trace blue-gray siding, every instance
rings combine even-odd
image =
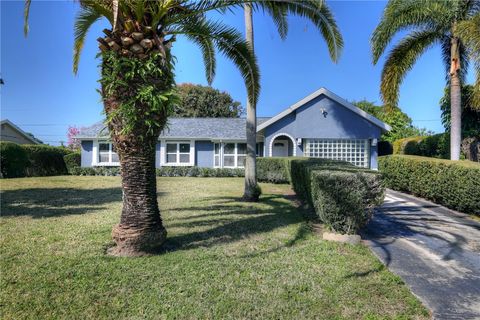
[[[214,165],[214,143],[209,141],[196,141],[195,144],[195,165],[199,167],[213,167]]]
[[[90,167],[92,166],[93,148],[93,141],[86,141],[86,140],[81,142],[81,167]]]
[[[160,166],[160,156],[161,144],[159,141],[156,146],[155,159],[155,164],[156,168],[159,168]]]

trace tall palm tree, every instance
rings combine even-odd
[[[382,98],[387,105],[395,106],[398,102],[399,90],[400,85],[407,72],[411,69],[422,53],[435,44],[439,44],[442,49],[443,58],[446,69],[446,79],[450,86],[451,112],[451,160],[458,160],[460,155],[461,133],[461,84],[464,82],[470,60],[474,58],[476,67],[476,95],[472,102],[476,107],[480,107],[480,63],[478,63],[478,47],[475,49],[475,38],[478,44],[479,30],[480,0],[390,0],[385,9],[381,21],[374,31],[371,40],[374,64],[376,64],[395,34],[401,30],[410,29],[410,33],[401,40],[390,52],[383,68],[381,79],[381,92]]]
[[[324,0],[304,0],[300,1],[296,0],[267,0],[256,3],[245,3],[244,8],[245,28],[246,40],[252,51],[254,51],[253,8],[262,10],[271,16],[275,24],[282,39],[286,38],[288,31],[288,24],[287,17],[289,14],[306,18],[312,22],[326,42],[332,61],[336,63],[340,56],[341,51],[343,47],[343,40],[334,18],[331,12],[324,2]],[[250,101],[247,101],[246,108],[247,115],[246,123],[247,153],[245,167],[245,185],[243,199],[250,201],[257,201],[260,194],[260,190],[257,185],[256,170],[256,105]]]
[[[164,129],[169,114],[175,102],[174,61],[171,51],[176,36],[183,35],[199,46],[203,54],[207,79],[210,84],[215,76],[215,53],[216,49],[232,60],[239,69],[245,81],[250,102],[255,104],[259,91],[259,75],[256,58],[239,32],[220,23],[208,20],[205,14],[213,10],[224,10],[230,7],[244,5],[242,0],[216,0],[80,0],[80,10],[76,19],[74,29],[75,37],[73,63],[73,71],[77,72],[80,54],[88,30],[99,19],[106,18],[112,27],[104,30],[104,35],[98,39],[101,59],[101,91],[107,123],[114,146],[119,154],[122,181],[123,201],[120,223],[114,227],[112,233],[116,246],[110,250],[110,254],[133,256],[156,251],[166,239],[166,231],[162,223],[157,201],[157,190],[155,174],[155,148],[160,132]],[[25,22],[28,22],[30,0],[25,2]],[[25,23],[25,33],[29,29]]]

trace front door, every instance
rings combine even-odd
[[[276,139],[273,143],[272,152],[272,156],[275,157],[287,157],[288,155],[288,141],[286,140],[280,140]]]

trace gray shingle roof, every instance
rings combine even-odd
[[[160,138],[186,138],[209,139],[220,139],[245,140],[246,136],[245,132],[246,118],[169,118],[167,128],[160,134]],[[108,137],[108,129],[101,121],[89,127],[82,128],[78,137],[83,139],[87,138]],[[257,120],[257,126],[271,118],[258,117]]]

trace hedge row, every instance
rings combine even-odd
[[[406,138],[397,140],[393,142],[393,154],[398,154],[415,155],[429,157],[448,159],[450,154],[450,144],[449,135],[446,133],[443,133],[430,136],[423,136]]]
[[[378,172],[355,167],[345,162],[325,160],[321,162],[317,161],[301,161],[292,160],[291,165],[291,172],[292,186],[299,198],[311,205],[319,219],[330,229],[336,232],[350,234],[356,233],[367,224],[374,212],[374,207],[379,205],[384,201],[385,189],[381,181],[381,176]]]
[[[29,176],[41,176],[62,175],[67,174],[67,168],[63,159],[66,154],[71,152],[64,148],[56,147],[45,145],[20,145],[10,142],[0,142],[0,152],[1,156],[0,163],[0,168],[1,176],[5,178],[9,178]]]
[[[434,202],[462,212],[480,215],[480,190],[479,186],[480,176],[480,164],[468,161],[453,161],[415,156],[397,155],[379,157],[379,169],[383,175],[387,187],[395,190],[407,192],[420,197],[428,199]]]

